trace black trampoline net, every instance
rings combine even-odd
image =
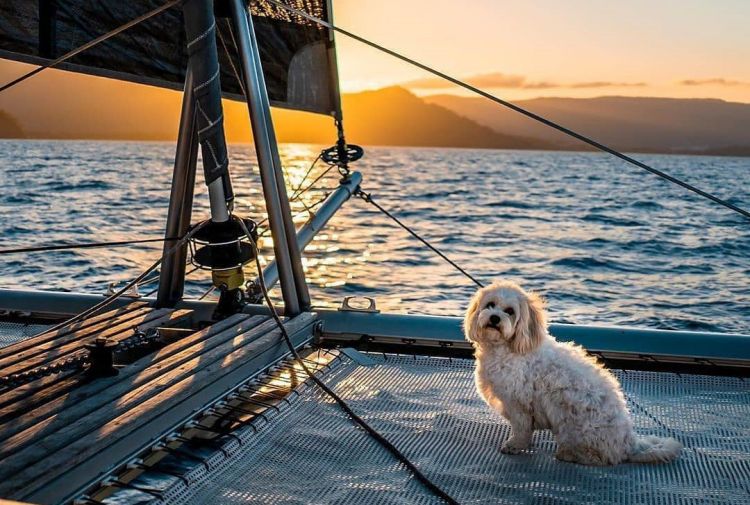
[[[40,324],[35,324],[14,322],[0,321],[0,348],[19,342],[37,334],[51,326],[52,325]]]
[[[254,0],[250,2],[269,97],[273,105],[326,114],[338,114],[339,104],[333,38],[328,29],[263,0]],[[38,64],[54,59],[164,4],[166,0],[3,0],[0,4],[0,57]],[[74,57],[58,67],[68,70],[182,90],[187,62],[182,12],[179,4]],[[218,16],[217,21],[217,38],[222,70],[221,77],[222,89],[227,97],[243,99],[241,87],[234,74],[229,59],[237,66],[237,34],[233,32],[229,18]],[[330,19],[329,6],[326,0],[282,0],[285,4],[325,20]]]
[[[366,355],[346,351],[320,376],[351,404],[352,408],[395,444],[433,480],[461,503],[557,503],[744,504],[750,502],[750,386],[738,378],[632,371],[615,371],[627,394],[638,433],[677,437],[686,446],[678,461],[663,465],[624,464],[614,467],[587,467],[558,461],[553,458],[555,443],[548,431],[535,432],[533,448],[523,455],[505,456],[498,449],[509,433],[509,426],[479,399],[473,387],[473,361],[386,355]],[[441,503],[415,480],[391,455],[361,430],[354,427],[337,406],[312,385],[305,383],[281,405],[238,433],[241,442],[234,439],[208,457],[205,465],[196,465],[186,473],[187,480],[160,480],[158,472],[143,475],[136,484],[157,490],[162,500],[133,489],[111,497],[106,503],[162,502],[172,504],[414,504]]]

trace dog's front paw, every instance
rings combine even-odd
[[[505,454],[509,454],[513,455],[518,454],[527,449],[527,447],[520,444],[516,441],[511,439],[507,441],[503,444],[501,448],[501,452]]]

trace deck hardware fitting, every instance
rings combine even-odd
[[[98,378],[118,375],[118,371],[114,366],[114,353],[119,344],[113,340],[101,337],[97,337],[93,343],[86,344],[84,348],[89,351],[88,357],[90,364],[86,372],[88,376]]]
[[[188,439],[177,434],[171,434],[166,437],[165,440],[168,443],[176,443],[174,442],[186,443],[190,441],[190,439]]]
[[[204,227],[189,240],[190,262],[197,268],[211,271],[213,287],[219,290],[220,294],[219,301],[215,309],[213,316],[217,321],[240,311],[247,301],[242,288],[245,283],[243,266],[254,259],[256,252],[245,236],[243,227],[249,229],[252,237],[257,240],[257,226],[254,221],[231,214],[227,220],[219,222],[212,220],[205,221]]]
[[[365,296],[346,296],[342,301],[341,305],[338,310],[344,312],[352,312],[375,313],[381,312],[376,308],[376,302],[373,297]],[[357,300],[365,300],[368,302],[368,306],[363,308],[352,305],[352,301],[356,301]]]
[[[314,325],[313,330],[313,334],[315,338],[316,343],[318,343],[321,338],[323,337],[324,331],[324,323],[321,321],[319,321]]]
[[[133,286],[122,294],[123,297],[137,299],[142,297],[138,290],[138,284],[134,284]],[[106,296],[110,296],[114,295],[117,291],[116,287],[118,283],[113,281],[108,283],[108,287],[106,291]]]
[[[126,464],[125,468],[129,470],[134,469],[140,469],[144,467],[142,458],[137,458],[132,461]]]

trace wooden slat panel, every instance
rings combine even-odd
[[[0,408],[4,408],[9,405],[22,400],[31,396],[46,388],[54,386],[65,381],[70,380],[70,376],[78,374],[79,370],[70,370],[53,375],[41,378],[31,383],[4,391],[0,396]],[[71,379],[78,383],[80,379]]]
[[[37,337],[33,337],[6,346],[0,350],[0,358],[4,358],[8,356],[12,356],[19,352],[29,349],[68,333],[78,331],[91,326],[97,323],[121,316],[139,308],[146,307],[146,302],[134,302],[126,306],[106,312],[91,316],[80,322],[65,327],[53,332],[45,332]]]
[[[100,331],[91,334],[85,339],[74,341],[54,348],[23,361],[7,367],[2,367],[2,376],[9,376],[15,374],[21,373],[27,370],[38,367],[67,356],[76,351],[83,349],[83,345],[95,337],[111,337],[122,333],[129,330],[133,330],[140,325],[162,317],[170,313],[174,309],[156,309],[146,311],[145,313],[125,322],[117,324],[113,326],[103,325]]]
[[[108,320],[97,323],[73,332],[66,332],[52,339],[33,347],[19,352],[13,355],[0,359],[0,371],[6,368],[45,353],[69,343],[79,341],[84,338],[88,337],[105,328],[126,322],[140,316],[147,314],[154,309],[146,307],[139,308]]]
[[[17,433],[36,425],[42,429],[36,432],[46,435],[78,419],[105,404],[165,373],[194,356],[205,353],[236,335],[231,329],[239,324],[255,326],[267,318],[258,315],[252,323],[244,323],[251,317],[244,314],[237,314],[207,328],[170,344],[161,349],[153,355],[121,368],[118,376],[98,379],[82,384],[74,379],[67,382],[78,382],[79,386],[63,396],[59,395],[45,402],[35,401],[35,408],[23,415],[19,415],[19,405],[14,405],[0,409],[0,418],[3,422],[0,426],[0,454],[6,454],[9,449],[5,441]],[[48,419],[54,415],[54,419]]]
[[[18,418],[24,413],[41,404],[49,402],[80,384],[82,380],[80,376],[66,378],[56,374],[33,382],[25,387],[7,390],[0,395],[0,422],[5,422],[9,419]],[[178,310],[166,309],[166,314],[139,324],[138,328],[145,330],[161,326],[172,326],[191,316],[193,311],[182,309]],[[113,341],[120,342],[132,336],[135,328],[126,328],[125,331],[112,335],[108,335]],[[69,356],[87,352],[82,348],[72,352]]]
[[[234,348],[244,346],[273,328],[275,324],[271,321],[261,322],[265,319],[261,315],[241,322],[226,331],[229,339],[204,354],[190,349],[179,354],[189,358],[171,370],[160,373],[167,366],[163,361],[149,368],[156,369],[156,373],[152,375],[152,379],[135,388],[132,383],[138,376],[112,386],[111,391],[106,392],[109,401],[102,403],[96,398],[91,399],[92,405],[87,401],[73,403],[56,415],[40,422],[0,443],[0,458],[9,464],[13,459],[12,454],[35,442],[41,442],[28,448],[28,454],[20,458],[26,465],[30,461],[37,460],[78,438],[84,436],[98,428],[110,420],[132,409],[137,409],[140,404],[167,388],[215,362],[223,360]],[[6,468],[0,468],[0,479],[7,473]],[[147,368],[142,374],[154,371]]]
[[[239,380],[234,372],[242,372],[242,366],[275,348],[279,350],[285,347],[278,329],[268,332],[259,328],[251,331],[241,339],[251,342],[247,345],[243,344],[229,353],[168,386],[159,380],[153,384],[160,392],[109,421],[84,437],[76,434],[78,424],[72,425],[4,460],[2,471],[5,476],[0,479],[0,494],[17,498],[31,495],[37,490],[64,474],[71,468],[100,453],[140,428],[164,415],[184,417],[199,406],[187,400],[195,396],[196,400],[206,401],[206,395],[201,391],[215,391],[208,387],[213,383],[223,384],[225,380]],[[314,314],[303,314],[288,322],[286,326],[290,335],[310,325],[316,320]],[[50,457],[40,458],[33,454],[39,454],[41,446],[54,445],[59,437],[66,444]],[[146,444],[151,438],[146,429],[139,431],[139,444]]]

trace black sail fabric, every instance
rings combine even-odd
[[[258,40],[266,84],[272,105],[340,117],[340,107],[333,36],[328,30],[308,20],[262,0],[249,1]],[[62,55],[103,34],[164,4],[166,0],[1,0],[0,5],[0,57],[35,64],[42,64]],[[66,70],[181,90],[184,82],[187,57],[182,8],[179,4],[74,57],[57,67]],[[239,72],[236,38],[229,19],[222,16],[222,2],[217,0],[218,47],[222,71],[221,77],[222,91],[226,98],[244,100],[241,86],[234,74],[232,63]],[[330,3],[326,0],[282,0],[290,6],[323,19],[330,19]]]

